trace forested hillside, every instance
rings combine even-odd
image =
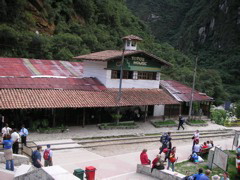
[[[156,23],[154,28],[148,28],[148,18],[144,19],[145,10],[142,18],[145,22],[141,20],[133,14],[138,10],[138,6],[131,5],[133,12],[128,9],[125,0],[0,0],[0,56],[11,57],[40,58],[38,59],[55,59],[72,60],[72,57],[83,54],[109,49],[121,49],[123,45],[121,37],[131,34],[138,35],[144,39],[139,48],[151,52],[175,65],[171,68],[163,69],[162,78],[178,80],[189,85],[192,83],[193,70],[195,55],[187,56],[175,49],[169,44],[178,45],[174,39],[181,34],[182,24],[180,21],[183,20],[182,14],[189,13],[189,8],[193,5],[186,1],[162,1],[162,2],[174,4],[176,2],[172,11],[169,10],[169,18],[174,16],[174,20],[168,25],[168,19],[160,23]],[[198,69],[197,84],[196,88],[215,98],[217,105],[228,97],[223,88],[222,81],[219,72],[214,69],[207,69],[202,67]],[[181,45],[182,49],[189,54],[188,47]],[[144,4],[148,14],[152,7]],[[153,32],[161,43],[157,43],[154,36],[150,34]],[[157,1],[149,1],[151,6],[162,7],[152,3]],[[133,2],[141,4],[148,1],[142,0]],[[174,29],[175,23],[179,26],[173,32],[169,29]],[[157,18],[154,13],[150,18]],[[166,10],[162,15],[167,16]],[[189,39],[185,44],[193,40]],[[161,24],[161,28],[157,25]],[[162,34],[166,35],[164,38]],[[155,32],[151,31],[155,29]],[[188,32],[187,30],[182,32]]]
[[[234,101],[240,100],[240,37],[240,0],[156,0],[127,0],[127,4],[134,14],[144,21],[150,27],[151,31],[161,43],[166,42],[172,45],[189,56],[194,55],[199,55],[199,60],[198,65],[202,68],[216,70],[221,76],[226,91],[230,94],[229,98]],[[214,74],[209,73],[209,76]]]

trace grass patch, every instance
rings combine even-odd
[[[239,120],[237,121],[232,121],[234,122],[227,121],[224,123],[224,127],[225,126],[229,127],[240,126],[240,121]]]
[[[175,121],[169,120],[165,120],[167,121],[156,121],[155,124],[162,125],[176,125]]]
[[[171,126],[169,127],[173,126],[177,126],[176,122],[172,120],[161,121],[159,120],[152,120],[151,122],[156,128],[161,127],[166,127]]]
[[[98,124],[98,127],[101,129],[130,129],[137,128],[137,126],[135,122],[133,121],[126,121],[124,122],[119,122],[118,124],[116,123],[106,123]]]
[[[201,168],[205,171],[207,168],[208,170],[207,161],[207,157],[204,157],[204,162],[199,164],[195,164],[191,162],[187,161],[181,162],[182,163],[177,163],[175,166],[176,171],[183,174],[195,174],[197,173],[199,168]],[[227,173],[228,172],[230,176],[230,179],[236,179],[240,178],[238,175],[237,177],[237,171],[235,161],[236,155],[235,151],[224,151],[229,154],[228,165]],[[211,176],[223,174],[224,171],[219,168],[215,168],[210,171],[212,171]]]
[[[190,120],[189,123],[194,124],[207,124],[207,122],[203,120]]]

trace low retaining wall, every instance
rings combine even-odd
[[[141,173],[158,179],[163,180],[183,180],[181,179],[185,177],[185,175],[175,172],[173,172],[169,170],[161,170],[153,169],[152,173],[151,170],[152,169],[148,166],[146,166],[139,164],[137,166],[137,173]]]
[[[29,164],[30,162],[29,158],[26,156],[25,155],[13,154],[14,164],[16,166],[20,166],[22,164]],[[5,163],[6,161],[5,157],[4,156],[4,152],[0,152],[0,163]]]
[[[28,166],[21,165],[23,166],[20,166],[15,175],[14,180],[37,180],[41,179],[46,180],[78,180],[80,179],[70,173],[66,170],[59,166],[52,166],[40,168],[36,168],[30,165]]]

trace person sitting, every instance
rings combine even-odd
[[[140,160],[142,165],[150,165],[151,163],[152,162],[148,159],[147,150],[148,149],[143,149],[142,153],[140,155]]]
[[[194,163],[198,163],[198,157],[197,153],[194,152],[192,155],[192,158]]]
[[[213,141],[211,139],[210,141],[210,145],[211,144],[213,148],[214,146]]]
[[[213,147],[211,143],[209,142],[211,141],[207,141],[207,144],[208,148],[212,148]]]
[[[199,180],[210,180],[209,175],[210,177],[211,172],[208,168],[205,172],[205,174],[204,174],[201,176],[200,176]]]
[[[212,175],[212,180],[220,180],[220,176],[216,175],[214,175],[213,177]]]
[[[208,146],[206,142],[205,141],[201,148],[204,149],[208,148]]]
[[[229,177],[229,176],[228,172],[224,172],[223,176],[219,179],[222,180],[230,180]]]
[[[193,176],[195,180],[199,180],[200,178],[203,174],[203,169],[201,167],[198,171],[198,173],[193,175]]]
[[[152,162],[152,166],[151,171],[152,173],[153,169],[162,170],[164,169],[164,163],[161,159],[161,155],[159,153],[153,161]]]
[[[240,147],[239,145],[236,149],[237,156],[240,156]]]

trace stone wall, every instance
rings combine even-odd
[[[146,166],[139,164],[137,166],[137,173],[141,173],[158,179],[163,180],[180,180],[185,177],[185,175],[175,172],[173,172],[169,170],[158,170],[154,169],[151,173],[151,168],[148,166]]]
[[[16,166],[20,166],[22,164],[29,164],[30,162],[29,158],[26,156],[25,155],[13,154],[14,164]],[[4,156],[4,152],[0,152],[0,163],[5,163],[6,161]]]
[[[59,166],[52,166],[40,168],[36,168],[31,165],[21,165],[17,170],[17,171],[14,177],[14,180],[37,180],[41,179],[46,180],[78,180],[80,179],[70,173],[66,170]]]

